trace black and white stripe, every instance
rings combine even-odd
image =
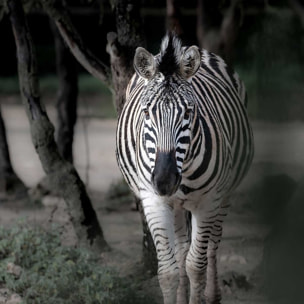
[[[164,297],[164,303],[188,303],[187,288],[187,276],[190,281],[190,304],[201,303],[205,286],[205,303],[219,303],[220,298],[216,276],[216,251],[222,232],[222,223],[227,210],[229,196],[245,175],[251,163],[253,155],[253,142],[251,129],[246,112],[247,97],[244,86],[237,74],[230,69],[221,58],[204,50],[200,52],[197,47],[181,47],[180,39],[170,34],[163,39],[160,55],[154,56],[142,48],[138,48],[134,61],[134,66],[137,73],[131,79],[126,92],[127,101],[119,118],[117,130],[117,158],[119,166],[130,187],[141,200],[148,224],[155,243],[159,262],[159,279]],[[190,232],[185,220],[184,212],[192,212],[192,225]],[[206,285],[201,283],[207,275]]]

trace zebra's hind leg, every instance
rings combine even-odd
[[[174,214],[172,208],[167,204],[155,198],[142,199],[143,210],[157,251],[158,267],[158,277],[164,300],[164,304],[176,304],[177,289],[179,284],[179,268],[175,258],[174,233]]]
[[[190,222],[188,211],[180,208],[174,209],[175,216],[175,220],[174,224],[175,228],[175,254],[177,262],[179,266],[179,285],[177,291],[177,299],[176,304],[188,304],[188,288],[189,282],[185,266],[186,257],[189,250],[190,243],[189,224],[189,220]]]

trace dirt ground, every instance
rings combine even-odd
[[[254,304],[265,303],[270,303],[264,295],[263,276],[264,242],[271,228],[268,222],[262,219],[253,202],[261,203],[261,197],[257,195],[262,186],[262,180],[269,176],[287,176],[298,182],[303,175],[304,153],[304,124],[299,122],[274,124],[270,123],[256,122],[253,125],[255,140],[255,157],[251,170],[233,198],[231,210],[224,225],[224,234],[218,255],[220,282],[224,304],[250,303]],[[79,118],[76,128],[74,152],[76,168],[87,185],[107,240],[113,250],[110,255],[104,254],[105,263],[117,266],[124,273],[136,275],[141,268],[142,236],[140,217],[136,211],[132,211],[130,202],[117,204],[107,198],[107,190],[122,179],[116,163],[115,154],[115,135],[116,121],[96,118],[85,119],[84,116]],[[6,125],[12,161],[16,172],[29,188],[33,188],[44,176],[40,163],[31,142],[28,123],[23,108],[15,104],[3,104],[2,110]],[[75,238],[63,202],[51,196],[43,198],[43,207],[11,201],[5,202],[0,202],[0,224],[7,227],[22,218],[34,225],[50,225],[57,222],[63,229],[63,236],[66,244],[75,244]],[[151,296],[159,298],[159,291],[157,285],[157,280],[153,278],[145,283],[151,292]],[[55,115],[54,110],[50,108],[48,112],[53,122]]]

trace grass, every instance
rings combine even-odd
[[[61,246],[59,230],[55,229],[47,232],[40,228],[33,228],[20,224],[11,229],[0,228],[0,285],[5,286],[10,290],[20,295],[24,299],[22,303],[41,304],[93,304],[97,303],[112,304],[145,303],[143,296],[139,296],[136,292],[138,286],[127,278],[122,278],[113,270],[100,264],[96,256],[86,250]],[[16,275],[7,271],[9,265],[16,265],[21,267],[21,274]]]

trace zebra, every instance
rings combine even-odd
[[[208,304],[220,303],[221,297],[217,277],[216,254],[221,237],[223,220],[227,213],[229,197],[245,175],[249,168],[253,157],[253,135],[246,111],[247,98],[244,85],[237,74],[230,69],[220,57],[206,50],[201,50],[196,46],[185,47],[175,34],[169,33],[162,40],[159,54],[155,56],[142,47],[137,47],[134,58],[134,66],[135,72],[126,89],[126,102],[118,119],[116,139],[116,155],[119,167],[130,188],[141,201],[145,217],[155,245],[158,263],[158,279],[165,304],[197,304],[203,301]]]

